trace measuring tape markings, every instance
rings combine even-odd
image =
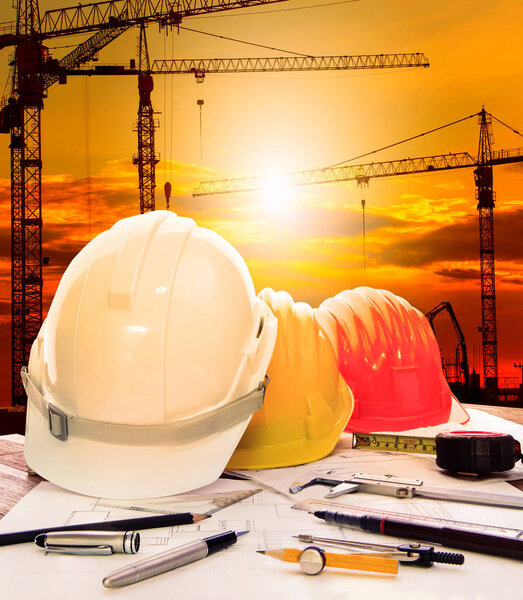
[[[393,451],[430,454],[436,454],[436,443],[434,438],[428,438],[408,436],[401,436],[389,434],[381,434],[353,433],[353,448],[372,449],[386,451]]]
[[[436,464],[441,468],[455,473],[482,474],[493,472],[501,472],[513,469],[517,461],[522,458],[521,447],[520,443],[508,434],[479,431],[454,431],[440,433],[434,438],[428,438],[387,434],[361,433],[357,432],[353,433],[353,448],[425,454],[436,454]]]

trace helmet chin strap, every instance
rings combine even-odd
[[[230,428],[248,418],[263,406],[265,391],[270,378],[266,375],[256,388],[221,407],[215,407],[189,418],[177,420],[169,423],[137,425],[107,422],[81,418],[66,414],[43,396],[31,378],[26,367],[23,367],[21,373],[23,384],[28,396],[28,407],[36,409],[49,423],[49,432],[57,439],[64,442],[70,437],[82,438],[105,443],[157,446],[168,444],[184,445],[207,437]]]

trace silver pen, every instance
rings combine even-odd
[[[34,542],[40,547],[49,552],[65,554],[90,555],[109,555],[115,553],[125,553],[134,554],[139,550],[140,542],[140,533],[133,531],[124,532],[112,531],[84,531],[54,532],[37,535]]]
[[[107,588],[113,588],[125,586],[171,570],[206,557],[211,554],[227,547],[235,543],[240,535],[245,535],[248,531],[235,532],[229,531],[199,540],[195,540],[178,547],[152,556],[112,572],[103,579],[103,585]]]

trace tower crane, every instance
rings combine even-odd
[[[190,16],[270,4],[287,0],[106,0],[47,11],[40,17],[38,0],[16,0],[16,22],[0,28],[0,48],[15,46],[11,75],[11,90],[8,100],[0,102],[0,132],[9,133],[11,140],[11,248],[12,359],[11,372],[13,405],[25,405],[25,395],[20,378],[21,367],[27,364],[32,343],[40,328],[42,320],[42,278],[41,153],[40,132],[41,110],[49,87],[58,82],[65,83],[69,72],[92,60],[98,52],[132,27],[138,25],[144,30],[145,23],[157,22],[160,27],[179,26],[183,19]],[[137,158],[140,174],[140,202],[142,211],[154,209],[155,167],[157,160],[154,150],[154,122],[150,96],[154,67],[148,73],[148,55],[144,36],[144,53],[140,53],[139,87],[140,95],[138,130],[140,143]],[[354,63],[349,67],[335,64],[334,57],[320,57],[327,62],[312,69],[300,67],[298,57],[284,65],[285,59],[276,59],[278,66],[260,68],[259,59],[254,59],[244,71],[341,69],[348,68],[370,68],[366,61],[371,60],[381,68],[425,66],[429,64],[405,64],[404,55],[380,55],[380,57],[349,57]],[[53,60],[43,42],[48,39],[90,32],[89,37],[60,60]],[[203,73],[208,72],[240,72],[238,65],[225,71],[217,58],[194,71],[192,66],[183,72]],[[158,73],[166,72],[163,65],[158,67]]]
[[[93,75],[111,76],[138,75],[138,85],[140,97],[138,115],[138,153],[132,161],[138,166],[140,195],[140,212],[146,212],[155,209],[155,167],[158,161],[154,148],[154,134],[156,127],[151,99],[151,93],[153,89],[153,75],[177,75],[192,74],[200,81],[208,74],[271,72],[286,72],[360,70],[419,67],[429,67],[429,62],[423,53],[334,56],[294,56],[272,57],[155,60],[150,63],[144,26],[140,26],[140,62],[138,70],[133,60],[129,65],[87,64],[74,68],[63,67],[59,64],[49,64],[48,71],[65,83],[68,76]]]
[[[155,151],[155,132],[157,125],[154,118],[154,111],[151,100],[151,94],[154,88],[145,30],[145,24],[141,23],[140,27],[139,50],[139,69],[138,82],[139,98],[138,119],[136,128],[138,139],[138,152],[133,158],[133,163],[138,167],[139,184],[140,214],[155,210],[155,168],[159,160]]]
[[[296,186],[355,180],[360,181],[364,178],[377,178],[465,168],[473,168],[476,190],[477,208],[479,215],[481,292],[483,367],[485,387],[495,391],[498,385],[497,337],[493,213],[495,202],[492,167],[498,165],[513,163],[523,161],[523,148],[496,151],[492,151],[492,115],[483,108],[477,115],[480,128],[478,153],[476,157],[466,152],[342,166],[296,172],[267,177],[261,176],[202,182],[193,193],[193,196],[253,191],[265,188],[269,185]]]
[[[57,63],[63,67],[74,68],[93,58],[96,53],[131,27],[142,23],[157,22],[161,27],[179,25],[183,18],[196,15],[282,2],[288,0],[108,0],[47,11],[40,17],[39,0],[16,0],[16,21],[0,28],[0,49],[11,46],[15,48],[11,72],[12,85],[8,100],[0,105],[0,132],[10,133],[11,165],[11,265],[12,361],[11,372],[13,405],[25,404],[25,395],[20,376],[21,367],[27,364],[32,343],[40,328],[42,320],[42,251],[41,174],[42,166],[40,132],[41,112],[47,88],[60,79],[58,75],[44,75],[45,68],[52,62],[49,53],[43,42],[47,39],[84,33],[93,34]]]

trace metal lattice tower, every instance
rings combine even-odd
[[[46,50],[38,41],[26,41],[16,45],[15,68],[13,74],[13,88],[9,103],[11,143],[11,240],[12,284],[11,289],[12,311],[12,394],[14,405],[25,404],[25,395],[20,376],[21,367],[28,363],[32,343],[39,331],[42,321],[42,275],[41,242],[42,223],[40,198],[41,194],[40,116],[44,96],[42,78],[38,73],[47,55]],[[39,32],[39,13],[37,0],[19,0],[16,36],[33,36]]]
[[[16,25],[8,24],[0,29],[0,48],[15,46],[15,57],[12,69],[12,89],[8,102],[0,106],[0,133],[10,133],[11,166],[12,222],[11,227],[12,285],[12,404],[25,405],[25,395],[20,376],[21,367],[28,363],[32,343],[42,323],[41,176],[40,115],[47,88],[57,82],[66,83],[66,75],[53,73],[49,66],[54,63],[42,43],[45,39],[93,32],[90,38],[80,44],[57,64],[59,70],[75,68],[94,57],[97,52],[134,25],[151,22],[159,23],[161,27],[177,25],[183,17],[275,3],[287,0],[221,0],[217,2],[205,0],[180,0],[175,3],[170,0],[126,0],[122,9],[122,0],[107,0],[47,11],[40,18],[38,0],[16,0]]]
[[[493,191],[493,173],[491,164],[492,156],[492,133],[491,129],[492,119],[491,115],[483,108],[479,115],[480,132],[478,154],[478,166],[474,172],[475,178],[477,206],[479,214],[481,291],[483,366],[485,388],[497,388],[498,383],[497,337],[495,275],[494,234],[493,213],[495,203],[495,195]]]
[[[154,87],[151,70],[144,23],[140,27],[139,50],[139,67],[140,73],[138,77],[139,100],[138,117],[136,128],[138,139],[138,153],[133,158],[133,164],[137,165],[139,178],[140,213],[155,211],[155,166],[159,161],[155,151],[155,131],[157,127],[154,118],[155,113],[151,101],[151,93]]]

